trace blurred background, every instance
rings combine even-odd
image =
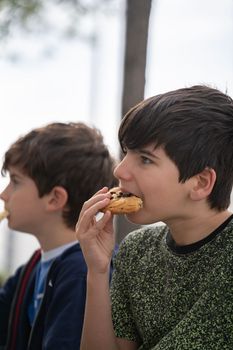
[[[32,129],[54,121],[83,121],[100,129],[112,153],[119,159],[119,149],[117,139],[117,130],[122,117],[129,108],[144,98],[169,90],[195,84],[207,84],[218,88],[233,97],[233,0],[227,0],[23,0],[19,1],[7,0],[0,0],[0,114],[1,118],[0,139],[0,166],[6,149],[19,137]],[[10,231],[7,226],[7,219],[0,222],[0,274],[3,278],[14,271],[19,264],[25,262],[39,244],[31,235]],[[124,221],[118,224],[119,239],[130,229]],[[3,177],[0,182],[1,191],[9,179]],[[0,203],[1,211],[4,203]]]

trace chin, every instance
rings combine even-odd
[[[11,230],[23,233],[27,233],[27,231],[21,227],[17,225],[12,224],[14,223],[8,222],[8,226]]]
[[[140,212],[129,213],[125,215],[128,221],[134,224],[141,225],[150,225],[160,220],[156,220],[153,216],[153,218],[147,217],[142,211],[138,211]]]
[[[143,219],[143,215],[139,215],[142,213],[136,212],[132,212],[134,213],[129,213],[125,214],[126,219],[130,222],[134,224],[140,225],[144,225],[145,223],[145,219]]]

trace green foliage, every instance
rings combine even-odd
[[[0,0],[0,38],[6,37],[10,35],[12,30],[17,26],[24,30],[27,29],[29,22],[32,18],[40,15],[44,8],[44,2],[39,0],[23,0],[19,1],[11,0]]]
[[[97,0],[99,1],[91,0],[0,0],[0,39],[6,39],[15,33],[15,31],[21,31],[25,33],[37,32],[41,33],[42,31],[46,32],[52,28],[50,19],[54,16],[51,10],[58,9],[67,17],[67,28],[64,29],[68,33],[75,33],[75,27],[77,26],[80,17],[95,11],[101,10],[115,1],[113,0]]]

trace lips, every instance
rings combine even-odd
[[[126,189],[126,188],[119,186],[119,190],[123,193],[124,196],[128,196],[126,195],[131,196],[135,196],[140,198],[140,196],[131,191]]]

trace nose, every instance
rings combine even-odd
[[[129,165],[129,163],[127,155],[126,155],[117,166],[114,171],[114,176],[120,180],[129,181],[132,177],[132,169]]]
[[[7,200],[7,196],[8,198],[7,193],[8,186],[6,186],[2,192],[0,194],[0,199],[6,202]]]

